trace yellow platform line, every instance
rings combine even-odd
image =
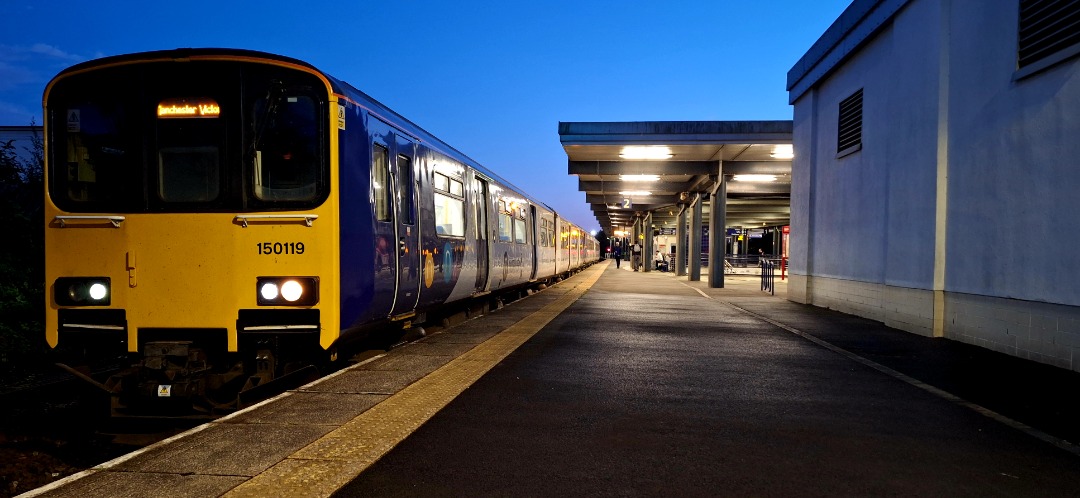
[[[355,478],[403,440],[583,295],[600,277],[607,265],[599,264],[587,269],[573,286],[565,285],[574,281],[567,281],[544,292],[564,292],[559,298],[363,413],[226,494],[230,497],[303,496],[328,496]]]

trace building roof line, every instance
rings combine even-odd
[[[911,0],[855,0],[795,64],[787,74],[787,89],[789,93],[789,103],[794,104],[802,95],[830,73],[891,21],[894,16]]]

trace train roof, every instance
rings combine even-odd
[[[362,101],[362,105],[372,112],[388,120],[420,141],[459,161],[464,163],[511,189],[531,202],[542,206],[551,211],[555,211],[552,207],[528,194],[523,190],[482,165],[467,155],[436,137],[432,134],[413,122],[367,94],[357,89],[347,82],[335,78],[323,72],[326,77],[335,85],[339,87],[334,89],[354,100]]]
[[[62,76],[101,66],[156,60],[176,60],[213,57],[265,59],[304,67],[322,75],[331,83],[334,91],[359,103],[372,112],[392,121],[394,125],[411,134],[415,138],[447,155],[472,167],[535,204],[542,206],[549,211],[556,212],[551,206],[535,198],[457,149],[441,140],[415,123],[350,84],[331,75],[309,63],[298,59],[271,53],[244,49],[218,48],[177,48],[179,49],[140,52],[106,57],[83,62],[69,67],[57,74],[54,80]]]

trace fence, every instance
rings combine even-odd
[[[772,261],[761,257],[760,263],[761,273],[761,291],[768,292],[772,295],[775,295],[775,270],[776,264]]]

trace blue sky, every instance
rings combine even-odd
[[[49,79],[68,65],[101,56],[182,47],[223,47],[259,50],[300,58],[368,93],[586,228],[599,227],[573,177],[567,175],[566,156],[559,143],[558,121],[755,120],[792,119],[785,88],[786,73],[848,5],[850,0],[541,1],[415,0],[328,2],[236,1],[6,0],[0,16],[0,125],[41,124],[41,95]]]

